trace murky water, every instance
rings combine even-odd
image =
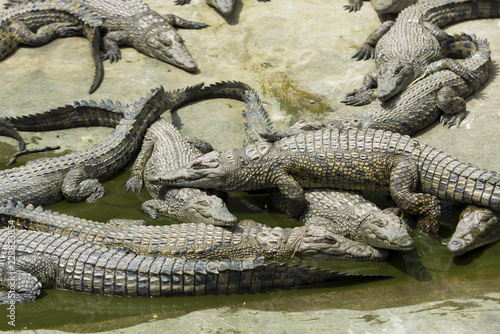
[[[352,262],[311,262],[306,264],[354,273],[382,274],[395,276],[391,279],[351,284],[334,284],[266,292],[226,295],[176,298],[131,298],[99,296],[49,289],[43,290],[42,295],[34,302],[16,306],[16,329],[49,328],[80,332],[88,332],[126,327],[143,322],[182,315],[195,310],[227,306],[232,307],[274,311],[292,311],[342,308],[366,310],[407,305],[450,298],[478,297],[486,293],[499,291],[500,261],[500,243],[480,248],[460,257],[453,257],[448,254],[445,246],[419,233],[414,234],[418,251],[405,252],[392,252],[388,261],[378,263]],[[75,204],[62,201],[46,208],[97,221],[105,221],[112,218],[146,219],[152,224],[168,224],[174,222],[165,218],[154,221],[149,219],[139,211],[140,204],[150,196],[144,190],[139,194],[124,193],[122,187],[129,175],[128,171],[105,183],[107,194],[102,200],[94,204],[83,203]],[[274,226],[299,226],[298,222],[289,220],[277,211],[268,208],[266,195],[236,194],[229,198],[228,208],[240,219],[249,218]],[[440,233],[446,243],[453,230],[453,226],[443,222]],[[7,156],[16,149],[12,146],[2,152],[1,162],[7,161]],[[4,321],[0,321],[0,329],[13,329]],[[0,317],[5,319],[5,308],[1,308]]]

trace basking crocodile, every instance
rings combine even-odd
[[[290,215],[299,216],[306,204],[303,188],[331,187],[349,190],[389,190],[397,206],[407,213],[423,216],[417,225],[421,230],[436,237],[439,226],[440,208],[438,199],[478,205],[500,211],[500,176],[494,172],[489,172],[456,160],[449,155],[409,137],[387,131],[373,130],[356,131],[352,130],[325,129],[288,137],[273,143],[264,143],[224,152],[213,151],[202,156],[179,170],[150,176],[150,181],[169,185],[211,188],[228,191],[242,191],[277,187],[283,195],[295,204]]]
[[[414,80],[441,70],[448,69],[463,77],[467,82],[479,79],[476,73],[463,66],[453,59],[445,57],[442,45],[455,39],[439,28],[449,24],[469,19],[495,17],[500,15],[498,1],[464,0],[430,0],[420,2],[402,11],[395,21],[387,21],[371,34],[353,57],[359,60],[370,58],[374,55],[377,71],[366,75],[361,89],[348,94],[349,100],[357,100],[357,104],[365,104],[376,98],[384,101],[389,99],[409,86]]]
[[[330,231],[356,241],[376,247],[401,250],[408,250],[414,248],[414,242],[407,232],[407,227],[398,216],[392,213],[384,212],[375,205],[365,199],[359,192],[328,188],[304,189],[304,194],[307,206],[298,219],[308,226],[324,226]],[[245,108],[243,115],[245,128],[244,145],[263,143],[267,140],[261,136],[273,131],[273,125],[256,92],[250,89],[246,94]],[[290,205],[286,199],[275,187],[269,190],[271,202],[277,208],[288,213]]]
[[[11,54],[20,44],[36,46],[45,44],[55,38],[85,34],[89,39],[91,43],[92,54],[96,68],[94,80],[90,89],[90,93],[94,92],[102,82],[104,75],[104,71],[101,58],[99,53],[101,45],[105,51],[102,59],[109,59],[112,63],[122,58],[118,45],[129,45],[149,56],[174,65],[191,72],[197,70],[197,65],[186,48],[182,39],[174,27],[198,29],[208,26],[203,23],[188,21],[171,14],[163,16],[152,10],[140,0],[11,0],[6,4],[7,10],[0,14],[0,60]]]
[[[463,211],[461,215],[455,231],[448,243],[447,248],[450,253],[454,255],[461,255],[468,251],[487,244],[500,240],[500,214],[487,208],[479,207],[470,205]]]
[[[221,14],[225,17],[227,17],[231,15],[234,9],[237,0],[206,0],[207,4],[213,7]],[[190,0],[175,0],[175,4],[180,5],[184,5],[188,4],[192,1]],[[260,2],[268,2],[272,0],[270,0],[257,0]]]
[[[376,205],[365,199],[359,192],[325,188],[303,189],[307,206],[298,219],[308,226],[323,226],[333,232],[355,241],[379,248],[399,250],[409,250],[414,248],[414,242],[408,233],[406,224],[391,211],[382,211]],[[271,203],[276,207],[286,212],[288,207],[285,197],[274,187],[271,191]]]
[[[441,117],[441,122],[449,127],[453,125],[459,126],[466,114],[466,103],[464,99],[479,89],[489,78],[492,70],[489,45],[488,40],[482,40],[473,35],[470,41],[460,41],[461,47],[452,52],[453,45],[449,45],[449,53],[464,52],[467,48],[469,52],[460,56],[470,56],[462,64],[464,68],[476,73],[479,79],[472,81],[465,80],[459,75],[449,70],[444,70],[430,75],[416,82],[397,95],[387,101],[375,100],[365,107],[361,113],[338,120],[329,121],[329,126],[341,129],[353,128],[362,129],[375,129],[388,130],[404,134],[411,135],[423,129]],[[301,127],[311,126],[306,123]],[[348,99],[342,102],[349,103]],[[296,127],[300,128],[300,123]]]
[[[407,7],[416,3],[419,0],[370,0],[372,6],[376,13],[378,14],[379,18],[382,22],[390,19],[394,19],[398,13]],[[354,12],[360,10],[362,6],[362,0],[347,0],[349,4],[344,5],[344,9],[348,10],[350,12]]]
[[[181,188],[164,186],[148,183],[146,176],[153,171],[168,170],[178,168],[190,161],[202,155],[200,151],[185,139],[172,124],[163,119],[159,119],[151,125],[146,133],[141,150],[132,168],[131,176],[123,188],[127,191],[140,191],[142,187],[144,178],[146,188],[153,199],[147,201],[142,204],[141,209],[152,218],[156,219],[160,213],[167,215],[185,223],[191,222],[196,223],[200,222],[225,226],[231,226],[237,224],[237,218],[228,211],[222,199],[203,190],[192,188]]]
[[[287,260],[291,259],[310,260],[338,260],[377,261],[384,260],[388,255],[385,250],[381,250],[346,239],[320,226],[288,228],[272,227],[251,221],[242,221],[232,228],[224,228],[212,225],[189,223],[160,226],[145,226],[143,221],[135,221],[120,219],[114,219],[105,224],[62,214],[30,205],[25,207],[21,204],[14,205],[10,202],[4,204],[0,202],[0,224],[7,226],[11,225],[18,229],[25,229],[76,238],[102,246],[125,249],[144,255],[213,259],[231,259],[262,256],[267,260]]]
[[[131,176],[123,188],[127,191],[140,192],[144,182],[149,193],[153,199],[143,203],[141,209],[152,218],[158,218],[159,213],[166,214],[184,222],[203,222],[210,224],[231,226],[237,223],[236,217],[229,213],[222,200],[218,197],[200,189],[169,187],[148,182],[147,176],[155,171],[167,171],[183,166],[192,160],[202,155],[201,151],[193,145],[192,140],[185,139],[176,128],[164,119],[159,119],[150,127],[146,133],[141,150],[132,168]],[[223,97],[241,100],[249,86],[240,82],[222,82],[212,85],[218,89],[218,96],[214,93],[211,97]],[[202,142],[204,150],[212,150],[210,144]],[[199,140],[196,144],[200,144]]]
[[[0,284],[9,290],[0,292],[0,303],[18,303],[32,301],[40,294],[41,288],[54,288],[102,295],[156,297],[199,295],[253,291],[335,281],[350,281],[362,279],[386,278],[386,276],[350,274],[306,266],[291,265],[284,263],[263,263],[263,258],[253,258],[230,260],[211,260],[144,256],[119,250],[101,247],[72,238],[62,237],[34,231],[20,231],[13,229],[1,229],[0,234]],[[14,255],[15,262],[10,261]]]
[[[154,90],[148,97],[123,110],[123,117],[107,140],[86,150],[52,158],[48,158],[35,160],[24,166],[0,171],[0,200],[5,201],[9,199],[37,205],[45,205],[65,198],[71,201],[82,201],[93,202],[104,196],[104,189],[99,182],[108,178],[123,168],[137,150],[148,127],[165,111],[176,108],[186,103],[201,99],[218,97],[222,94],[219,85],[213,85],[202,88],[203,84],[167,93],[162,88]],[[71,127],[70,124],[60,124],[60,128]]]

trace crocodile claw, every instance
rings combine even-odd
[[[345,98],[340,102],[347,105],[358,106],[362,106],[371,103],[374,99],[373,91],[371,90],[366,90],[360,89],[362,90],[355,90],[349,93],[347,93]]]
[[[116,52],[109,52],[104,55],[101,59],[104,60],[110,59],[110,63],[117,62],[122,59],[120,50]]]
[[[365,44],[362,45],[358,50],[351,58],[356,58],[357,61],[363,60],[367,60],[371,58],[374,58],[375,49],[371,46],[365,43]]]
[[[142,179],[140,178],[130,177],[129,179],[124,186],[123,189],[125,192],[129,192],[129,191],[133,193],[140,192],[142,188],[143,184],[142,183]]]
[[[465,112],[459,112],[461,113],[454,114],[448,115],[450,114],[445,114],[441,115],[440,121],[442,125],[448,127],[446,128],[450,128],[453,126],[459,127],[462,121],[466,116]]]
[[[347,5],[344,5],[343,8],[348,11],[351,12],[355,12],[360,10],[362,6],[362,1],[360,0],[349,0]]]

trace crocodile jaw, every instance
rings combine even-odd
[[[490,243],[500,240],[500,214],[487,208],[482,208],[469,205],[462,213],[461,215],[455,231],[450,240],[447,246],[448,251],[454,255],[461,255],[468,251],[489,243]]]
[[[215,8],[225,17],[226,17],[232,14],[236,0],[206,0],[207,4]]]

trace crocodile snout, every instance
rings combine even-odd
[[[190,72],[192,72],[196,71],[197,67],[197,63],[193,60],[188,60],[190,61],[186,61],[183,65],[184,69]]]

